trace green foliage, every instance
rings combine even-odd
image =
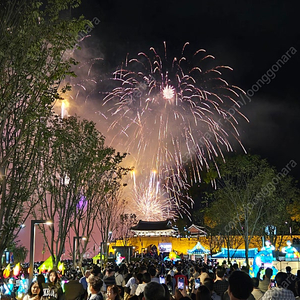
[[[187,226],[188,228],[187,224],[189,223],[189,220],[187,216],[184,216],[181,218],[176,219],[176,220],[175,224],[178,229],[179,234],[183,237],[184,237],[189,234],[187,231]]]
[[[116,153],[114,149],[104,145],[105,139],[103,135],[96,129],[95,123],[85,120],[81,120],[75,116],[62,119],[57,116],[53,116],[44,127],[43,142],[40,148],[42,155],[42,166],[39,171],[40,183],[38,191],[39,207],[39,214],[38,218],[54,220],[57,225],[58,231],[57,233],[53,227],[50,239],[47,235],[47,229],[40,227],[43,233],[48,247],[53,257],[55,252],[56,256],[55,265],[57,264],[63,251],[67,235],[74,223],[74,229],[77,235],[85,235],[88,239],[93,226],[90,226],[91,230],[87,230],[82,234],[78,233],[84,220],[89,221],[93,221],[98,214],[92,216],[88,212],[99,212],[99,208],[107,195],[117,190],[120,186],[120,181],[123,175],[130,169],[124,168],[119,165],[126,156],[126,154]],[[83,201],[83,207],[78,206]]]
[[[286,208],[287,204],[286,199],[296,198],[294,197],[300,194],[292,183],[292,179],[284,175],[279,175],[275,168],[271,167],[266,160],[258,158],[258,156],[244,155],[230,158],[224,163],[219,164],[221,178],[217,180],[217,190],[212,193],[213,203],[206,211],[206,217],[212,231],[216,234],[226,237],[236,234],[243,236],[246,249],[254,235],[262,235],[265,227],[269,225],[276,226],[280,230],[285,221],[288,217]]]
[[[2,146],[0,150],[0,169],[5,171],[6,175],[1,178],[0,193],[0,221],[2,225],[0,229],[0,253],[18,233],[19,225],[25,221],[36,203],[36,198],[34,194],[39,179],[36,175],[41,163],[40,151],[43,135],[43,123],[46,123],[50,115],[54,101],[59,98],[59,87],[62,80],[68,75],[72,75],[72,67],[76,62],[65,55],[66,50],[71,48],[75,45],[78,34],[88,22],[82,17],[78,19],[62,18],[62,11],[78,5],[80,1],[72,0],[39,1],[29,0],[13,0],[9,1],[1,1],[0,6],[0,142]]]
[[[19,245],[18,241],[13,241],[7,248],[9,251],[13,253],[15,265],[17,263],[24,263],[26,259],[27,255],[29,251],[28,250],[25,246]]]

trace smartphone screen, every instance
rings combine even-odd
[[[271,288],[275,287],[276,285],[276,284],[274,280],[271,280]]]
[[[195,289],[198,289],[200,286],[200,280],[201,279],[197,278],[195,280]]]
[[[184,278],[183,277],[179,277],[178,279],[177,288],[181,290],[185,289],[184,288]]]
[[[160,284],[165,284],[165,278],[162,274],[159,278]]]

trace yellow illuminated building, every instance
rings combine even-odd
[[[157,249],[160,243],[172,243],[172,251],[176,251],[179,256],[181,254],[186,255],[188,254],[188,250],[192,249],[197,243],[198,241],[207,249],[214,253],[221,251],[221,248],[227,248],[226,244],[221,242],[219,237],[201,237],[179,238],[171,236],[138,236],[127,239],[125,243],[123,240],[118,240],[115,242],[110,244],[109,252],[113,253],[113,246],[132,246],[135,252],[141,253],[152,245],[157,245]],[[231,238],[233,242],[230,246],[230,248],[239,249],[244,249],[245,245],[242,236],[236,236]],[[292,241],[294,237],[299,239],[299,236],[294,236],[292,237],[287,235],[279,238],[274,246],[278,250],[285,246],[287,241],[290,240]],[[259,236],[254,236],[251,241],[249,248],[258,248],[259,251],[262,247],[262,238]]]

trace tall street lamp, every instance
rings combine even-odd
[[[30,243],[30,262],[29,279],[29,283],[30,285],[33,279],[34,260],[35,238],[35,225],[40,224],[53,225],[53,221],[37,220],[31,220],[31,224]]]
[[[285,224],[289,227],[289,233],[292,239],[292,228],[290,224],[286,221],[285,220]]]
[[[111,241],[112,235],[112,231],[109,231],[108,233],[108,237],[106,245],[106,258],[108,261],[109,250],[109,246]]]
[[[76,254],[78,243],[80,239],[84,240],[84,241],[88,239],[84,236],[74,236],[73,239],[73,264],[75,267],[77,255]]]

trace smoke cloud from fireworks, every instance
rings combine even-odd
[[[166,45],[164,42],[164,52],[162,57],[152,46],[148,54],[141,51],[135,59],[127,57],[125,63],[115,71],[112,79],[115,85],[104,99],[104,115],[111,121],[108,132],[113,135],[113,143],[119,145],[127,152],[131,153],[134,160],[134,164],[142,174],[148,174],[149,170],[155,169],[162,187],[173,201],[173,207],[182,208],[190,199],[187,192],[191,183],[201,181],[201,170],[209,168],[209,161],[215,161],[216,157],[223,156],[224,151],[228,152],[233,151],[232,138],[240,143],[238,128],[238,116],[245,117],[239,112],[238,96],[245,93],[240,88],[230,85],[221,77],[222,73],[232,69],[227,66],[211,66],[210,61],[215,58],[211,55],[207,55],[205,49],[200,49],[187,58],[184,54],[188,43],[184,44],[180,57],[168,58]]]
[[[210,161],[214,162],[216,157],[223,156],[223,152],[233,151],[232,143],[235,139],[241,145],[239,137],[238,124],[239,117],[244,117],[239,110],[239,95],[245,93],[239,88],[229,84],[223,79],[222,74],[232,70],[227,66],[214,66],[214,57],[202,49],[186,55],[188,43],[186,43],[178,57],[168,58],[165,42],[161,56],[154,48],[150,48],[149,53],[141,52],[134,58],[127,57],[125,61],[113,74],[110,80],[106,80],[104,75],[96,74],[90,70],[102,59],[90,59],[80,66],[86,71],[86,76],[78,76],[81,80],[76,79],[74,84],[76,92],[72,94],[73,100],[84,97],[84,101],[90,108],[94,104],[89,100],[92,94],[98,87],[99,82],[106,83],[99,89],[100,103],[102,94],[108,91],[103,100],[103,106],[98,107],[94,120],[99,124],[98,128],[107,137],[107,141],[119,151],[131,153],[126,165],[134,166],[139,174],[134,182],[128,184],[128,195],[134,199],[134,210],[141,212],[148,210],[150,201],[153,205],[153,211],[162,211],[162,215],[157,214],[153,219],[172,217],[183,214],[189,214],[189,208],[193,201],[188,195],[190,184],[201,181],[201,170],[209,168]],[[156,170],[155,176],[151,173]],[[83,110],[79,109],[80,115]]]

